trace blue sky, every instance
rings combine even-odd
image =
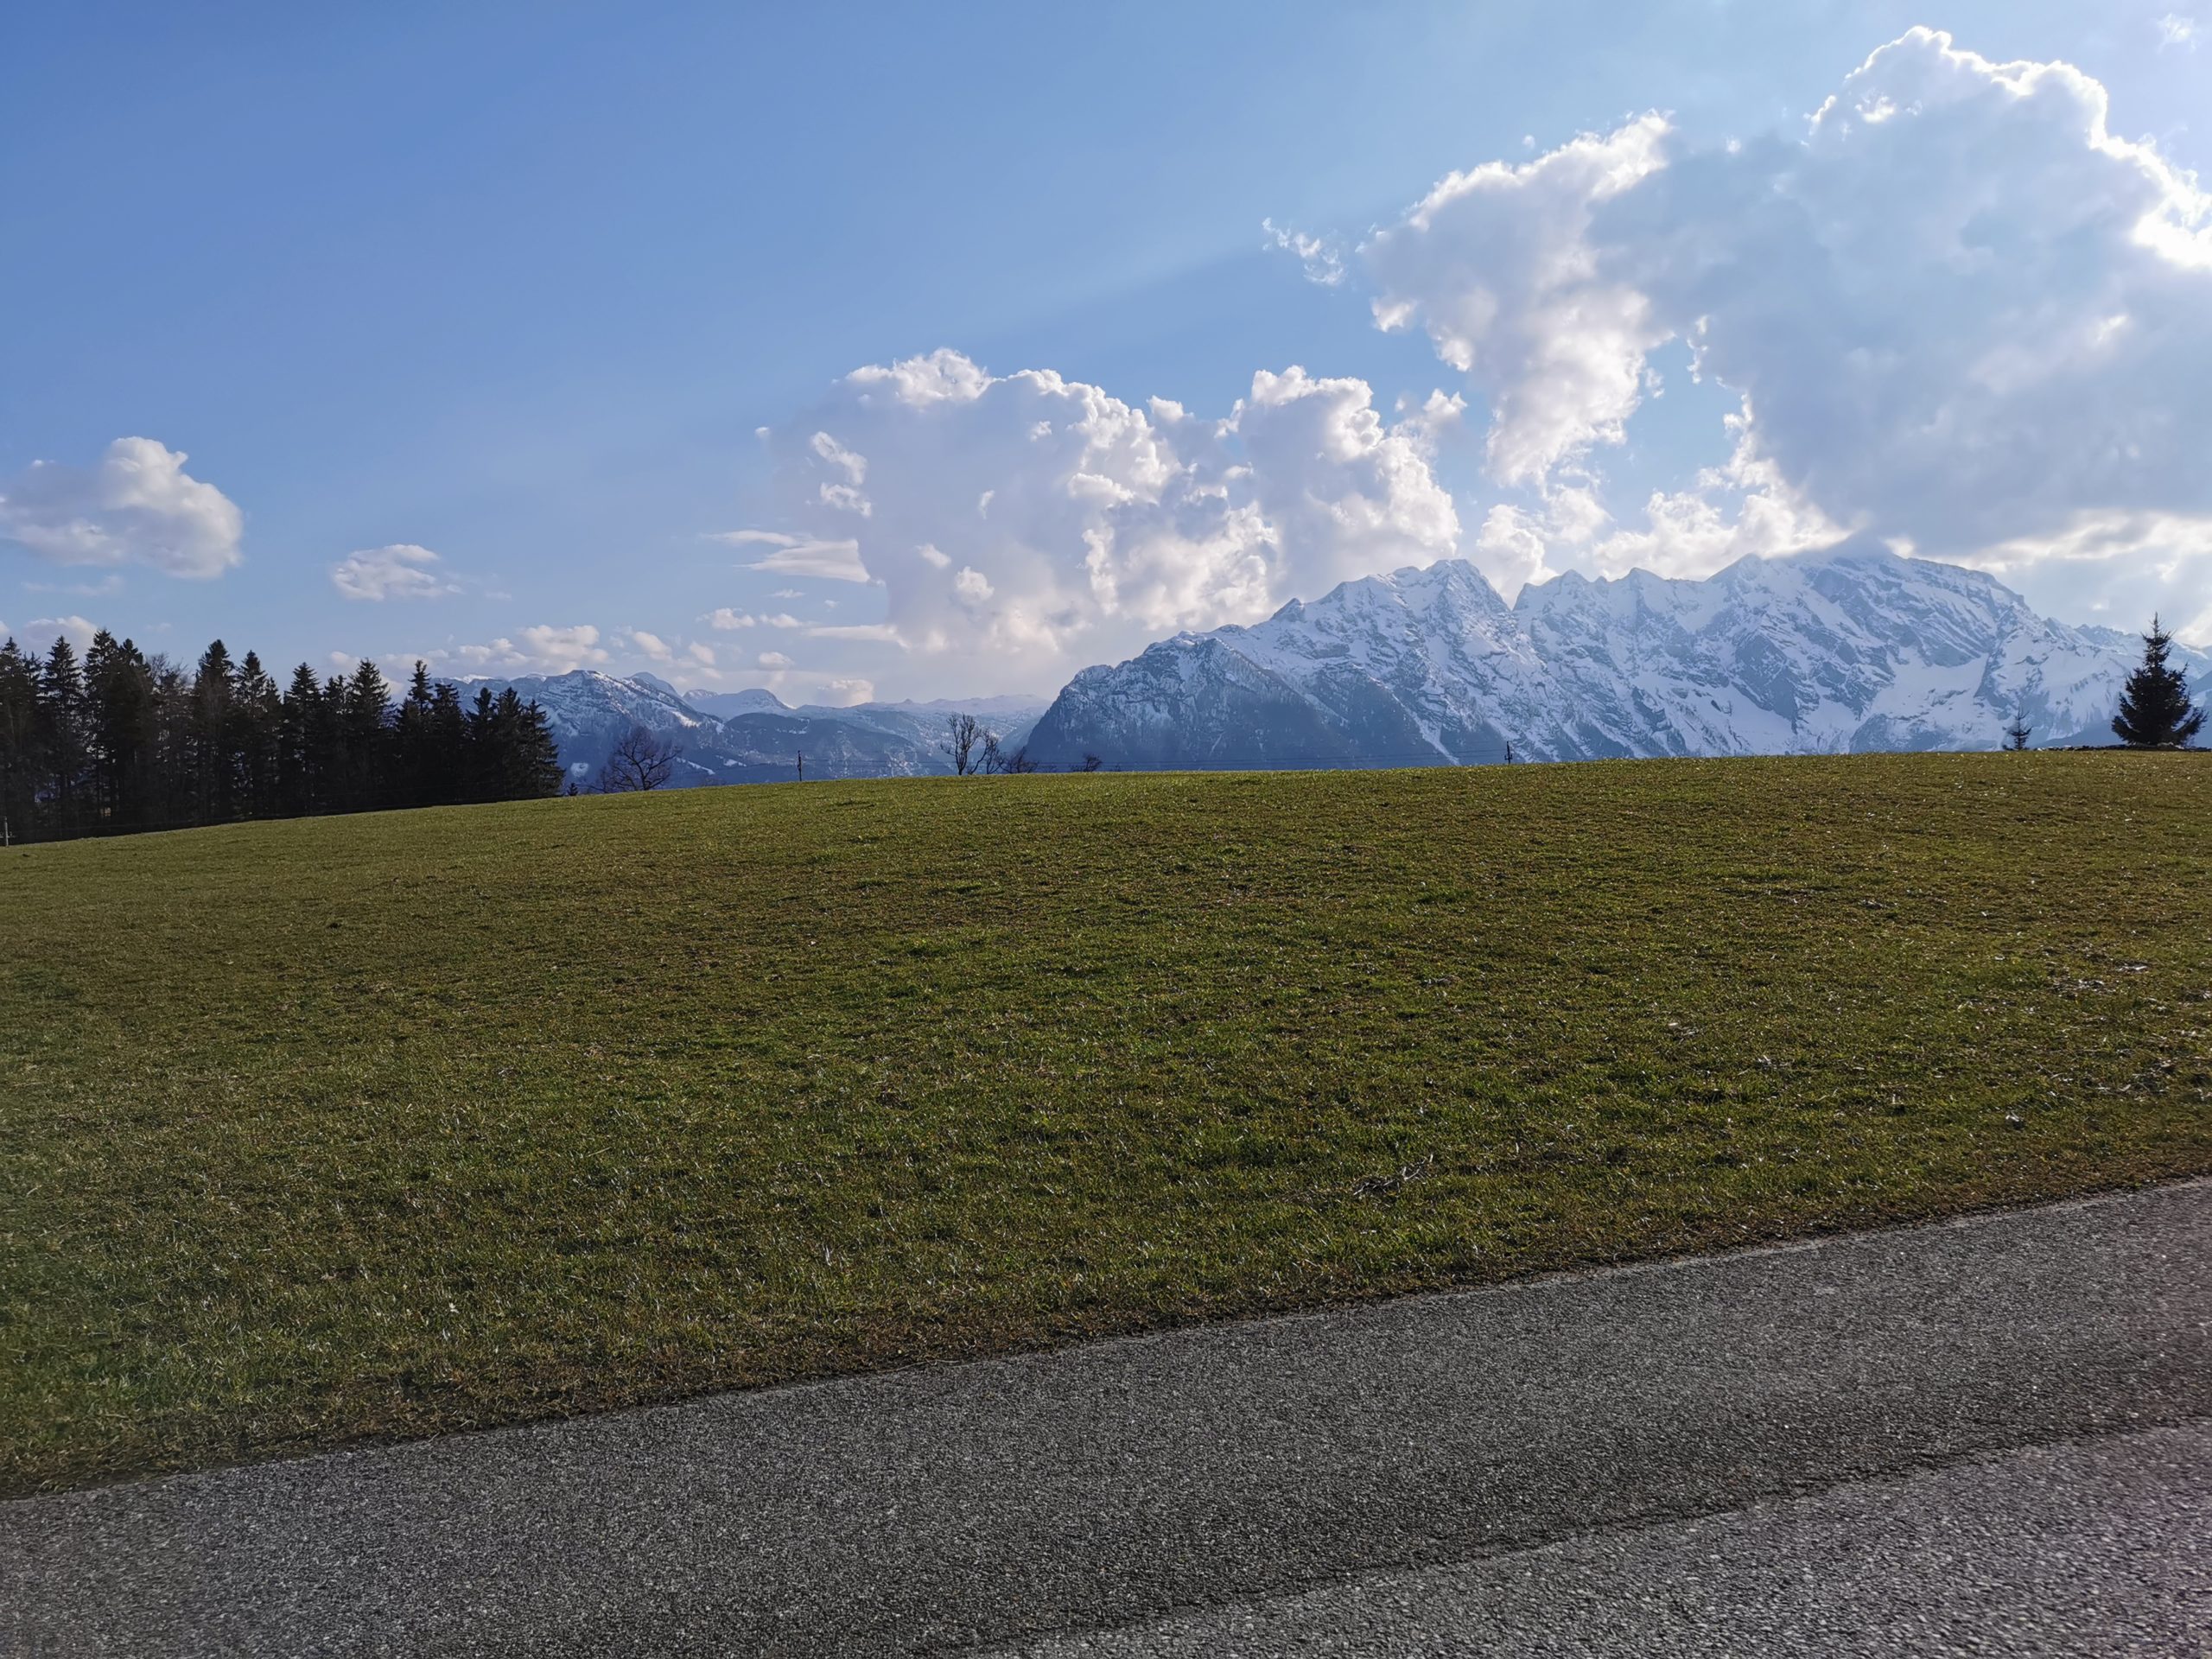
[[[2151,139],[2177,175],[2206,165],[2212,64],[2188,0],[1919,6],[1697,3],[1669,4],[726,7],[16,7],[0,33],[0,622],[29,637],[80,619],[183,655],[216,634],[281,662],[426,653],[453,672],[649,666],[692,685],[773,684],[791,697],[1052,689],[1068,671],[1174,626],[1234,620],[1324,577],[1476,548],[1500,586],[1561,568],[1611,569],[1641,535],[1662,568],[1703,570],[1640,516],[1653,492],[1683,493],[1738,441],[1722,423],[1772,359],[1692,381],[1688,324],[1639,333],[1632,353],[1647,381],[1615,440],[1599,408],[1516,474],[1493,440],[1515,374],[1556,378],[1558,360],[1448,362],[1436,321],[1490,282],[1491,230],[1395,267],[1362,250],[1452,170],[1531,161],[1664,111],[1669,182],[1764,134],[1791,142],[1868,54],[1926,22],[1985,60],[2069,63],[2109,93],[2113,133]],[[1385,436],[1348,485],[1389,532],[1307,547],[1292,502],[1338,499],[1274,474],[1360,410],[1292,401],[1320,424],[1176,437],[1171,461],[1232,505],[1249,471],[1264,524],[1215,578],[1070,595],[1100,528],[1056,512],[982,538],[925,486],[970,465],[1012,499],[1034,458],[993,450],[996,424],[932,435],[854,407],[842,376],[944,349],[992,373],[1046,370],[1137,410],[1167,397],[1200,423],[1228,420],[1263,371],[1364,385]],[[2050,505],[2043,518],[1974,522],[1789,459],[1792,434],[1777,432],[1783,477],[1719,488],[1716,511],[1788,496],[1797,545],[1813,517],[1991,561],[2040,603],[2081,620],[2160,597],[2212,628],[2196,528],[2212,505],[2146,472]],[[874,583],[750,568],[760,550],[838,539],[817,515],[818,431],[880,480],[856,546]],[[148,438],[207,491],[136,508],[99,469],[119,438]],[[1129,566],[1229,555],[1181,509],[1176,534]],[[1342,279],[1319,283],[1262,223],[1328,241]],[[2169,389],[2164,416],[2206,450],[2202,396]],[[2133,514],[2135,543],[2086,562],[2064,538],[2118,535],[2110,515]],[[1065,427],[1096,406],[1001,380]],[[944,593],[908,593],[881,563],[933,549],[912,570]],[[2161,355],[2190,363],[2205,336],[2177,322]],[[1465,400],[1459,419],[1419,417],[1433,391]],[[2109,276],[2127,294],[2156,289],[2164,269]],[[1373,307],[1395,296],[1410,321],[1385,333]],[[352,554],[411,551],[333,575]]]

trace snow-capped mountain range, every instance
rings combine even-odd
[[[1642,571],[1601,582],[1571,574],[1526,588],[1510,607],[1472,565],[1456,559],[1345,582],[1313,602],[1293,601],[1262,624],[1176,635],[1125,663],[1079,673],[1029,734],[1029,753],[1048,764],[1077,764],[1090,753],[1112,766],[1210,768],[1488,763],[1513,756],[1532,760],[1998,747],[2015,717],[2025,718],[2036,745],[2107,742],[2121,683],[2142,652],[2135,634],[2051,622],[1989,575],[1852,542],[1782,559],[1745,558],[1705,580],[1666,579]],[[2174,658],[2201,689],[2212,678],[2212,657],[2178,648]]]
[[[2050,621],[1989,575],[1852,543],[1777,559],[1747,558],[1701,582],[1637,573],[1602,582],[1570,574],[1528,588],[1509,606],[1471,564],[1456,559],[1345,582],[1313,602],[1294,601],[1262,624],[1176,635],[1122,664],[1084,670],[1050,705],[1020,697],[790,708],[766,690],[687,694],[649,673],[621,678],[595,671],[461,683],[466,696],[508,685],[546,709],[569,774],[587,784],[621,735],[641,725],[680,747],[676,784],[772,781],[804,775],[827,779],[948,773],[946,719],[967,712],[1046,766],[1214,769],[1470,764],[1533,760],[1998,747],[2014,718],[2025,718],[2037,746],[2107,742],[2122,680],[2141,658],[2136,634]],[[2200,694],[2212,690],[2212,656],[2177,646],[2174,657]]]
[[[648,672],[621,677],[590,669],[556,676],[457,681],[466,701],[484,687],[497,694],[507,685],[545,710],[566,771],[582,785],[588,785],[614,745],[634,727],[644,727],[679,750],[673,785],[791,780],[799,775],[824,779],[950,773],[953,766],[943,747],[949,715],[973,712],[1011,746],[1019,744],[1045,704],[1038,698],[1001,697],[941,703],[866,703],[850,707],[788,706],[766,689],[688,695]]]

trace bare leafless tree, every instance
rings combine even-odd
[[[1011,775],[1033,772],[1038,770],[1038,763],[1028,756],[1026,745],[1017,749],[1007,749],[998,734],[986,731],[983,736],[982,754],[978,770],[985,773]]]
[[[1084,773],[1095,772],[1100,770],[1103,765],[1102,757],[1096,753],[1087,753],[1082,758],[1081,769]]]
[[[959,712],[948,717],[946,740],[941,747],[952,760],[957,776],[967,777],[977,771],[987,752],[986,742],[995,744],[995,739],[987,733],[974,715]]]
[[[682,752],[679,747],[661,739],[641,726],[635,726],[616,744],[598,774],[594,785],[595,792],[605,794],[652,791],[666,784]]]

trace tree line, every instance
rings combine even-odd
[[[480,690],[471,703],[417,662],[407,692],[399,698],[372,661],[322,681],[303,663],[281,689],[252,652],[236,661],[219,639],[189,669],[101,630],[80,658],[67,637],[41,656],[24,652],[12,638],[0,645],[0,842],[56,839],[235,821],[553,796],[563,781],[557,750],[544,711],[507,690]]]

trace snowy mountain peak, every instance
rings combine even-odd
[[[686,699],[690,706],[705,713],[725,719],[753,713],[783,714],[790,712],[788,706],[772,692],[764,688],[751,688],[734,692],[690,693]]]
[[[1035,728],[1032,750],[1054,762],[1096,753],[1116,766],[1479,763],[1516,755],[1540,759],[1996,747],[2012,718],[2024,715],[2040,743],[2103,741],[2122,680],[2140,649],[2133,636],[2050,622],[1986,573],[1910,558],[1864,539],[1785,557],[1744,559],[1701,581],[1638,571],[1599,581],[1572,574],[1525,588],[1510,607],[1472,566],[1459,559],[1346,582],[1316,601],[1287,604],[1262,623],[1165,640],[1128,663],[1080,673]],[[2200,681],[2212,660],[2183,652]]]

